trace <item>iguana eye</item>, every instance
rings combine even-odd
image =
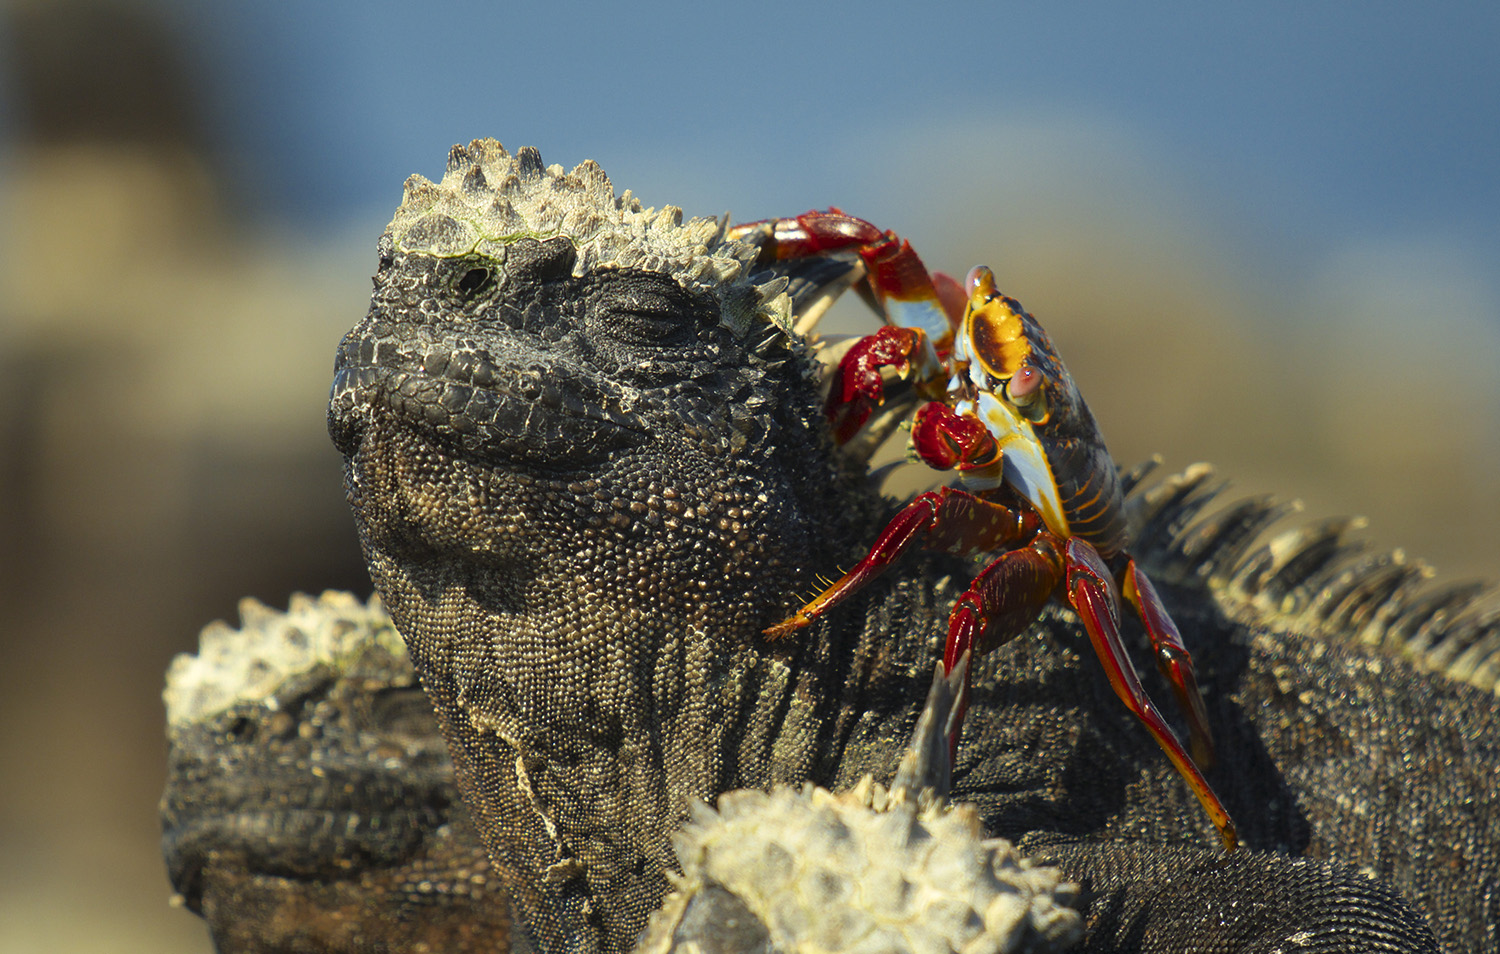
[[[651,345],[664,345],[674,343],[693,332],[692,307],[687,295],[675,283],[667,284],[653,277],[644,279],[627,278],[609,292],[600,303],[598,314],[603,330],[612,337],[628,342]]]
[[[684,340],[687,329],[680,314],[643,308],[612,308],[604,316],[609,334],[616,339],[627,344],[661,347],[672,345]]]
[[[472,300],[487,290],[493,283],[493,274],[491,269],[485,266],[474,266],[465,271],[454,284],[455,290],[467,300]]]

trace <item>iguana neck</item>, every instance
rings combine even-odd
[[[724,789],[806,779],[825,737],[811,714],[792,705],[797,694],[836,697],[820,685],[845,670],[828,665],[827,647],[814,638],[772,647],[759,631],[785,613],[848,548],[847,514],[881,506],[874,495],[815,470],[809,475],[762,455],[721,455],[689,434],[664,435],[645,460],[618,459],[592,475],[509,469],[450,457],[402,425],[377,419],[348,463],[347,481],[372,573],[436,705],[456,754],[460,784],[489,804],[477,822],[499,864],[513,872],[512,890],[528,895],[544,880],[558,889],[534,905],[557,923],[533,926],[543,933],[621,939],[638,929],[640,912],[611,910],[612,900],[659,897],[675,864],[669,840],[694,797],[709,800]],[[641,890],[622,890],[619,879],[642,883]]]

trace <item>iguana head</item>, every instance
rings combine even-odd
[[[751,280],[757,246],[725,238],[723,224],[713,219],[682,220],[678,208],[644,209],[628,192],[618,197],[600,167],[587,161],[570,172],[543,165],[535,149],[521,149],[513,158],[493,139],[453,148],[442,183],[411,177],[403,203],[383,237],[370,312],[340,343],[328,421],[335,444],[351,459],[351,491],[358,492],[362,458],[376,445],[399,445],[413,457],[462,465],[605,483],[613,475],[630,482],[630,470],[649,471],[661,490],[625,501],[624,513],[668,521],[662,478],[681,468],[686,478],[705,480],[702,464],[758,464],[779,451],[802,455],[801,470],[825,481],[819,421],[809,413],[818,372],[793,333],[785,279]],[[421,518],[402,527],[440,545],[459,542],[421,533]],[[403,492],[414,504],[421,491],[409,484]]]
[[[699,532],[722,553],[752,549],[756,514],[770,522],[755,533],[802,544],[793,526],[812,513],[821,524],[833,513],[830,449],[815,409],[817,371],[794,333],[785,279],[749,275],[757,246],[725,238],[723,223],[709,218],[682,222],[679,209],[646,210],[627,192],[619,197],[597,164],[545,167],[533,148],[510,155],[492,139],[453,148],[442,182],[408,179],[403,203],[383,237],[370,312],[340,343],[329,410],[330,433],[349,461],[349,492],[369,546],[463,559],[529,561],[538,555],[531,531],[582,531],[677,541]]]
[[[183,904],[207,920],[218,952],[370,950],[372,937],[396,950],[489,951],[508,935],[507,905],[454,792],[452,764],[403,647],[380,607],[331,591],[316,599],[294,594],[286,614],[246,598],[237,629],[217,621],[203,630],[197,655],[178,655],[169,670],[164,698],[168,720],[168,785],[161,801],[162,848],[172,886]],[[419,919],[392,915],[415,905],[423,912]]]
[[[371,312],[340,346],[329,422],[336,443],[348,453],[374,415],[393,413],[460,455],[584,472],[627,448],[641,448],[655,427],[694,428],[696,415],[717,434],[692,433],[736,450],[765,402],[764,371],[787,355],[766,332],[789,325],[790,303],[777,284],[757,287],[746,275],[756,247],[725,239],[720,221],[682,218],[679,208],[645,209],[627,193],[618,197],[600,167],[588,161],[566,174],[559,166],[544,168],[535,149],[522,149],[513,158],[494,140],[481,140],[451,151],[446,176],[438,185],[414,175],[406,184],[404,201],[382,239]]]

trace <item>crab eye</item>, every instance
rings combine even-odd
[[[1039,394],[1038,389],[1042,380],[1042,375],[1037,369],[1030,365],[1021,365],[1006,385],[1007,396],[1012,403],[1019,405],[1024,405],[1034,401]]]
[[[1005,390],[1007,400],[1016,407],[1026,418],[1034,423],[1041,423],[1047,416],[1048,410],[1042,385],[1044,377],[1040,370],[1029,364],[1022,364],[1007,382]]]

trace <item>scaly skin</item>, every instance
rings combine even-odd
[[[766,644],[759,632],[795,608],[822,573],[859,555],[892,510],[833,447],[820,411],[816,377],[771,274],[745,277],[756,250],[725,239],[713,224],[642,212],[590,163],[566,174],[524,149],[513,159],[489,140],[454,149],[442,186],[415,179],[385,238],[370,312],[339,347],[329,429],[346,459],[346,484],[371,570],[434,704],[477,828],[531,932],[546,951],[625,951],[665,891],[674,862],[668,840],[696,796],[810,780],[837,791],[869,771],[888,776],[916,717],[965,565],[940,556],[911,559],[812,626],[796,643]],[[1238,822],[1246,858],[1216,868],[1213,831],[1153,744],[1119,709],[1102,674],[1079,660],[1083,637],[1068,613],[1047,611],[1032,632],[979,661],[953,795],[978,806],[990,832],[1029,844],[1093,890],[1091,945],[1122,931],[1154,950],[1194,940],[1211,950],[1241,950],[1342,924],[1348,945],[1387,939],[1398,950],[1434,950],[1427,928],[1390,891],[1338,866],[1310,868],[1287,855],[1310,855],[1374,870],[1417,907],[1449,946],[1494,951],[1500,813],[1461,808],[1497,802],[1497,724],[1492,696],[1417,672],[1399,659],[1301,633],[1271,634],[1229,619],[1201,585],[1179,591],[1146,557],[1174,545],[1180,526],[1136,538],[1195,659],[1221,755],[1209,778]],[[1238,558],[1229,532],[1202,548],[1199,566]]]
[[[213,624],[204,631],[198,656],[179,656],[168,675],[168,782],[162,801],[163,849],[172,885],[184,905],[205,918],[220,954],[357,954],[374,950],[490,954],[507,949],[511,935],[507,903],[453,787],[452,767],[406,655],[383,612],[343,594],[327,594],[316,601],[296,596],[289,614],[276,613],[250,599],[241,603],[242,629]]]

